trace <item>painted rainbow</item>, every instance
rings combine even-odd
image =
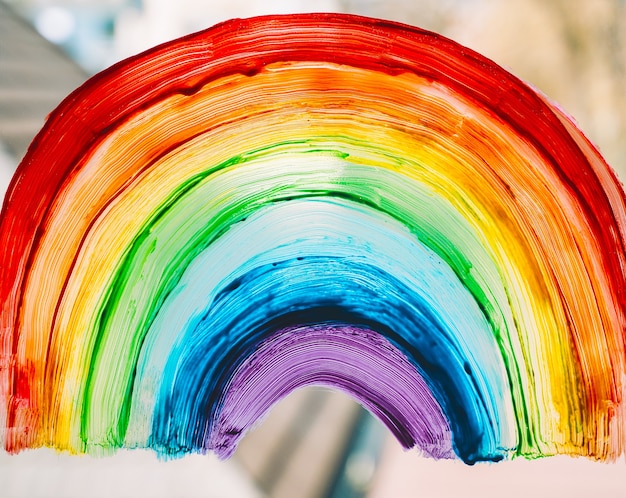
[[[624,455],[626,444],[626,277],[626,195],[613,172],[565,113],[493,62],[441,36],[404,25],[345,15],[314,14],[234,20],[166,44],[122,62],[90,79],[53,112],[20,166],[6,195],[0,221],[1,308],[0,323],[0,433],[7,451],[46,446],[69,452],[107,453],[121,447],[151,447],[163,456],[210,451],[228,457],[248,428],[277,401],[302,385],[319,384],[348,392],[384,422],[403,445],[437,458],[458,457],[466,462],[565,454],[612,460]]]

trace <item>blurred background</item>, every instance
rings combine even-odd
[[[486,55],[545,93],[570,113],[623,180],[626,176],[626,0],[94,0],[0,0],[0,195],[48,113],[72,90],[104,67],[155,45],[230,18],[266,14],[321,11],[345,12],[399,21],[436,31]],[[457,462],[435,462],[421,458],[417,452],[403,452],[380,423],[344,394],[320,388],[310,388],[295,392],[277,405],[259,427],[246,436],[233,459],[221,463],[211,456],[195,456],[167,463],[159,462],[151,452],[123,452],[112,458],[71,457],[44,450],[9,457],[0,452],[0,496],[62,496],[325,497],[367,497],[546,496],[586,497],[592,494],[614,497],[626,497],[626,467],[565,458],[467,467]]]

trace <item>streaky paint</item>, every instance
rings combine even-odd
[[[211,450],[227,457],[245,430],[275,402],[299,386],[318,383],[346,390],[382,419],[406,447],[416,446],[432,457],[457,456],[466,462],[567,454],[610,460],[624,454],[626,431],[625,403],[626,205],[623,187],[592,145],[559,108],[489,60],[439,35],[400,24],[339,14],[313,14],[233,20],[161,46],[120,63],[89,80],[54,111],[22,161],[5,198],[0,221],[0,434],[8,452],[45,445],[72,452],[106,453],[120,447],[151,447],[164,456]],[[373,393],[335,369],[337,357],[377,379],[395,365],[388,382]],[[283,370],[307,372],[264,399],[258,398]],[[328,368],[306,370],[311,358],[327,358]],[[276,348],[290,352],[289,361],[271,360]],[[399,401],[403,392],[415,392],[416,399]],[[249,414],[237,404],[251,398]]]

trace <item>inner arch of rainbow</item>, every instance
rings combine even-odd
[[[459,457],[466,462],[565,454],[612,460],[623,454],[626,442],[625,381],[625,194],[613,172],[569,118],[545,98],[489,60],[441,36],[404,25],[345,15],[316,14],[234,20],[161,46],[120,63],[89,80],[54,110],[17,171],[4,203],[0,225],[1,298],[0,333],[0,433],[7,451],[44,446],[75,452],[105,453],[119,447],[150,447],[165,455],[212,451],[228,457],[244,433],[278,400],[305,384],[327,385],[347,392],[378,416],[402,443],[437,458]]]

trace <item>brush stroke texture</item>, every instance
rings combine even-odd
[[[279,399],[299,386],[318,383],[344,389],[379,416],[406,447],[416,446],[431,457],[457,456],[466,462],[570,453],[609,461],[625,453],[626,199],[621,185],[594,147],[559,108],[489,60],[438,35],[407,26],[353,16],[315,14],[234,20],[161,46],[120,63],[89,80],[54,111],[21,163],[6,196],[0,220],[0,436],[8,452],[45,445],[72,452],[108,453],[119,447],[151,447],[164,456],[209,451],[229,456],[243,433]],[[370,365],[372,377],[390,371],[388,383],[368,387],[353,380]],[[274,384],[282,371],[304,373],[290,384]],[[332,359],[326,369],[306,370],[315,358]],[[349,374],[335,369],[340,357],[355,369]],[[290,352],[288,359],[271,361],[276,347]],[[255,397],[275,385],[272,397]]]

